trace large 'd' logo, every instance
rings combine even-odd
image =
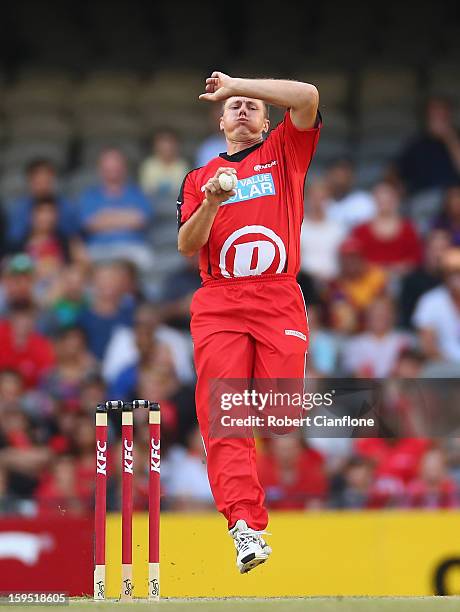
[[[219,265],[222,275],[227,278],[233,276],[238,277],[243,276],[260,275],[273,267],[272,273],[282,273],[286,262],[286,251],[283,241],[273,230],[261,225],[249,225],[234,231],[225,241],[221,249]]]

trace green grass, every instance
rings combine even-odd
[[[107,610],[108,605],[121,611],[132,610],[154,610],[160,608],[165,612],[297,612],[429,612],[460,611],[460,597],[439,597],[395,598],[391,597],[379,598],[355,597],[331,598],[311,597],[313,598],[270,598],[266,599],[254,598],[201,599],[162,599],[158,604],[145,602],[145,600],[136,601],[132,604],[122,604],[115,601],[99,603],[79,600],[71,603],[80,607],[96,610]]]
[[[109,608],[119,611],[136,610],[152,611],[160,609],[164,612],[313,612],[452,612],[460,610],[460,597],[388,597],[380,598],[354,597],[332,598],[312,597],[310,598],[270,598],[266,599],[254,598],[201,599],[163,599],[158,603],[150,603],[143,600],[135,600],[133,604],[121,603],[115,600],[108,600],[104,602],[95,602],[85,599],[72,599],[70,603],[71,607],[105,611]],[[22,610],[30,612],[32,606],[23,606],[9,605],[0,607],[1,609]],[[48,609],[55,610],[65,608],[61,606],[39,606],[39,610]]]

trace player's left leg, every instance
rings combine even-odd
[[[250,297],[251,307],[247,315],[247,328],[255,342],[254,373],[252,383],[255,388],[267,392],[271,387],[273,391],[295,393],[303,393],[305,370],[309,338],[308,323],[303,296],[297,283],[293,280],[248,284],[248,291],[252,291]],[[241,525],[241,546],[243,550],[246,542],[251,543],[255,548],[259,547],[259,556],[254,559],[253,565],[249,564],[239,570],[248,571],[266,559],[272,551],[262,538],[263,532],[247,531],[245,525]],[[276,416],[289,416],[289,408],[279,406],[268,409],[275,412]],[[300,416],[300,408],[296,407],[291,414],[296,417]],[[237,524],[234,537],[238,541]],[[275,432],[282,433],[283,427]]]
[[[250,528],[245,521],[240,519],[229,532],[234,541],[237,554],[237,567],[241,573],[246,573],[263,563],[267,560],[272,551],[271,548],[261,536],[267,533],[264,531],[257,531]]]

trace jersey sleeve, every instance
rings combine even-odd
[[[271,134],[271,138],[283,149],[287,164],[295,171],[304,174],[306,173],[310,164],[316,149],[322,125],[322,120],[321,115],[318,111],[314,127],[304,130],[300,130],[293,124],[289,108],[285,114],[283,121],[275,128]]]
[[[177,201],[177,217],[178,229],[186,222],[201,204],[202,199],[198,196],[193,178],[193,173],[189,172],[185,177],[181,187]]]

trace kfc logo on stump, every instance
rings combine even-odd
[[[273,230],[261,225],[249,225],[241,228],[233,232],[225,241],[221,249],[219,265],[223,277],[240,277],[258,275],[265,273],[282,273],[286,262],[286,250],[283,241]]]
[[[150,471],[156,472],[160,475],[160,439],[156,440],[153,436],[150,441]]]

